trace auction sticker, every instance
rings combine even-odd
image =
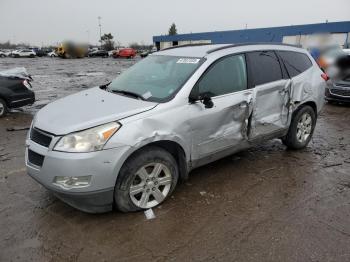
[[[184,58],[180,58],[177,62],[177,63],[184,64],[197,64],[200,60],[200,59]]]

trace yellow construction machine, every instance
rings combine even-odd
[[[56,49],[56,52],[59,57],[64,58],[82,58],[86,56],[88,51],[88,50],[87,46],[81,45],[76,44],[71,42],[63,42],[65,43],[61,43]]]

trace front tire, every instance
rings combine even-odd
[[[316,113],[312,107],[306,105],[297,110],[293,117],[287,134],[282,140],[283,144],[285,144],[288,148],[293,149],[301,149],[306,147],[310,141],[313,134],[316,123]]]
[[[116,207],[123,212],[137,211],[152,208],[164,202],[171,194],[176,186],[178,180],[179,174],[177,162],[169,152],[159,147],[153,146],[149,146],[138,151],[129,158],[124,164],[119,173],[115,188],[114,198]]]
[[[0,118],[6,116],[6,115],[8,112],[8,110],[6,102],[2,99],[0,97]]]

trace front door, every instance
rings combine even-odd
[[[190,122],[192,133],[192,159],[195,161],[209,156],[229,148],[237,146],[247,140],[247,126],[249,114],[249,103],[252,97],[252,90],[247,90],[247,74],[246,69],[245,56],[241,54],[239,55],[234,55],[222,58],[212,64],[209,68],[203,75],[194,88],[197,90],[200,96],[210,96],[214,104],[212,108],[206,108],[204,104],[198,101],[189,105],[189,110]]]

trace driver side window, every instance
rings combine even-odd
[[[247,76],[245,58],[246,57],[242,54],[222,58],[213,64],[197,84],[198,91],[200,95],[206,94],[212,97],[231,93],[247,89]]]

